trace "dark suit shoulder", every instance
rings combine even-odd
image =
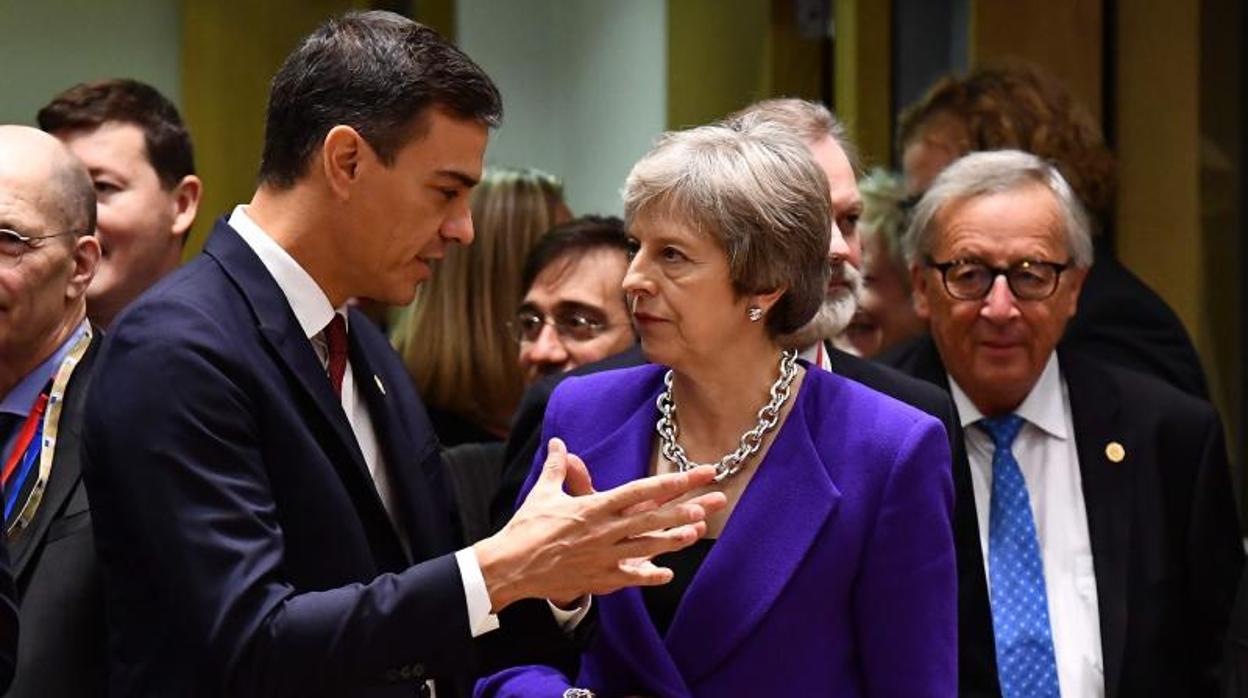
[[[932,384],[910,376],[893,367],[864,359],[839,351],[829,352],[832,362],[832,370],[836,373],[917,408],[944,421],[950,415],[951,405],[948,394]]]
[[[1211,403],[1179,388],[1153,375],[1131,368],[1115,365],[1075,350],[1065,350],[1059,353],[1062,370],[1068,385],[1091,386],[1103,385],[1108,381],[1116,389],[1118,406],[1129,414],[1148,413],[1170,418],[1183,418],[1202,421],[1219,419],[1216,410]],[[1083,390],[1075,389],[1073,394],[1081,394]],[[1102,391],[1092,388],[1103,395]]]

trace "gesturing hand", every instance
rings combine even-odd
[[[715,491],[682,501],[673,500],[712,481],[715,469],[709,467],[641,479],[602,493],[594,492],[586,466],[558,439],[551,439],[541,476],[513,518],[500,532],[474,545],[495,613],[520,598],[574,599],[587,593],[604,594],[623,587],[663,584],[671,580],[672,572],[648,562],[653,556],[687,547],[705,533],[705,516],[726,506],[724,494]],[[571,494],[564,491],[565,481]]]

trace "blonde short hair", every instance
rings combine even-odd
[[[633,168],[627,178],[623,194],[626,222],[630,225],[641,216],[663,217],[711,236],[727,254],[733,288],[740,294],[763,293],[787,286],[787,291],[767,314],[766,329],[772,337],[792,332],[810,321],[824,298],[829,270],[826,259],[832,222],[830,197],[826,178],[813,161],[806,145],[782,127],[762,125],[741,131],[725,126],[706,126],[665,134]]]

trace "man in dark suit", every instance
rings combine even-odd
[[[1055,350],[1068,320],[1074,313],[1093,252],[1087,218],[1073,191],[1053,167],[1026,152],[1001,151],[968,155],[941,173],[917,206],[908,236],[917,312],[931,323],[932,337],[909,354],[901,369],[951,391],[963,426],[970,473],[954,481],[959,502],[972,502],[979,525],[977,535],[956,534],[960,557],[968,549],[984,555],[973,596],[960,592],[962,685],[994,685],[999,694],[1141,696],[1215,695],[1224,635],[1243,558],[1220,422],[1210,405],[1152,377],[1100,363],[1074,351]]]
[[[1116,260],[1108,234],[1112,230],[1115,182],[1113,156],[1104,141],[1099,125],[1059,82],[1034,67],[1013,66],[981,68],[965,76],[949,76],[940,80],[918,101],[900,114],[898,127],[907,194],[916,201],[940,171],[968,152],[1017,148],[1054,163],[1094,218],[1094,229],[1108,231],[1096,239],[1096,259],[1084,282],[1077,313],[1069,322],[1060,344],[1063,348],[1152,375],[1202,399],[1208,399],[1208,386],[1198,355],[1179,317],[1157,293]],[[881,360],[891,363],[906,360],[906,354],[924,344],[907,342],[886,353]]]
[[[86,293],[101,256],[95,230],[95,197],[87,170],[53,137],[28,127],[0,126],[0,456],[3,460],[4,528],[13,564],[21,626],[15,677],[8,696],[99,696],[106,692],[106,658],[103,596],[91,529],[91,516],[79,462],[80,425],[98,340],[86,317]],[[10,585],[0,587],[0,665],[12,668],[12,641],[18,638]]]
[[[111,694],[178,696],[410,696],[428,693],[433,679],[440,697],[470,688],[478,637],[492,635],[501,623],[495,614],[521,598],[547,598],[566,609],[588,592],[666,582],[671,571],[627,561],[686,546],[705,530],[704,515],[723,506],[723,495],[704,495],[678,504],[667,501],[710,481],[712,468],[595,493],[584,466],[556,442],[540,483],[507,529],[460,550],[430,421],[398,358],[362,314],[346,308],[351,296],[404,305],[448,244],[473,239],[467,195],[480,176],[488,130],[500,117],[499,93],[478,66],[433,31],[391,13],[370,12],[329,20],[298,46],[272,81],[259,188],[251,202],[217,224],[203,254],[160,282],[121,315],[101,349],[86,418],[84,463],[107,590]],[[560,624],[574,625],[584,603]]]

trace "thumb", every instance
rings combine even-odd
[[[567,447],[559,438],[552,438],[549,442],[547,455],[538,484],[553,485],[561,489],[566,476],[567,464]]]

